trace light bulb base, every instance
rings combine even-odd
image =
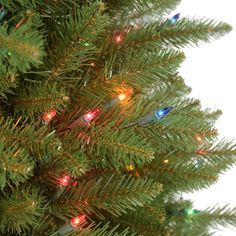
[[[70,223],[69,223],[65,223],[67,224],[62,225],[57,232],[60,236],[62,236],[66,235],[66,234],[71,232],[76,230],[75,229]]]

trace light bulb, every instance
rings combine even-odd
[[[86,122],[89,123],[101,113],[101,109],[99,108],[95,108],[94,110],[90,111],[85,114],[84,115],[83,117]]]
[[[160,119],[169,113],[173,108],[174,107],[167,107],[165,108],[155,112],[154,114],[157,119]]]
[[[115,34],[115,40],[116,44],[121,44],[123,41],[123,36],[121,32],[119,32]]]
[[[68,186],[70,181],[70,176],[68,175],[65,176],[59,179],[59,185],[62,186]]]
[[[56,113],[57,113],[55,109],[51,109],[49,112],[45,112],[42,116],[42,120],[47,123],[49,123],[52,119],[55,115],[56,117]]]
[[[178,20],[180,16],[180,13],[179,13],[175,15],[170,19],[170,20],[172,24],[175,24]]]
[[[126,98],[130,97],[133,92],[133,89],[131,88],[126,91],[126,92],[119,95],[118,94],[118,99],[121,101],[126,99]]]
[[[81,225],[85,222],[86,216],[84,215],[78,215],[80,216],[76,216],[76,217],[71,219],[70,222],[71,226],[75,228],[79,227]]]
[[[126,167],[128,171],[133,171],[135,169],[133,165],[130,164],[130,165]]]

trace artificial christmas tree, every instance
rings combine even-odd
[[[205,188],[217,181],[219,175],[225,171],[235,163],[236,148],[232,142],[226,140],[218,141],[214,124],[221,111],[202,111],[199,101],[185,97],[190,91],[178,73],[178,67],[185,58],[184,53],[179,50],[183,47],[209,41],[223,35],[231,30],[230,25],[203,18],[186,19],[178,13],[171,17],[170,13],[178,4],[180,0],[125,0],[117,1],[57,0],[53,1],[1,0],[0,12],[0,152],[1,156],[0,169],[0,235],[79,235],[88,236],[127,235],[168,236],[189,235],[193,236],[210,235],[208,227],[218,223],[236,225],[236,209],[214,207],[201,211],[193,208],[192,202],[182,199],[181,193]]]

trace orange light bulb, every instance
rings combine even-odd
[[[130,97],[133,92],[133,89],[131,88],[126,91],[126,92],[119,95],[118,94],[118,99],[121,101],[125,100],[126,98]]]

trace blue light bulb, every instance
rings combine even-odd
[[[169,113],[173,108],[174,107],[167,107],[158,111],[154,112],[154,116],[158,119],[160,119]]]
[[[170,19],[170,20],[172,24],[175,24],[178,20],[180,16],[180,13],[179,13],[175,15]]]

